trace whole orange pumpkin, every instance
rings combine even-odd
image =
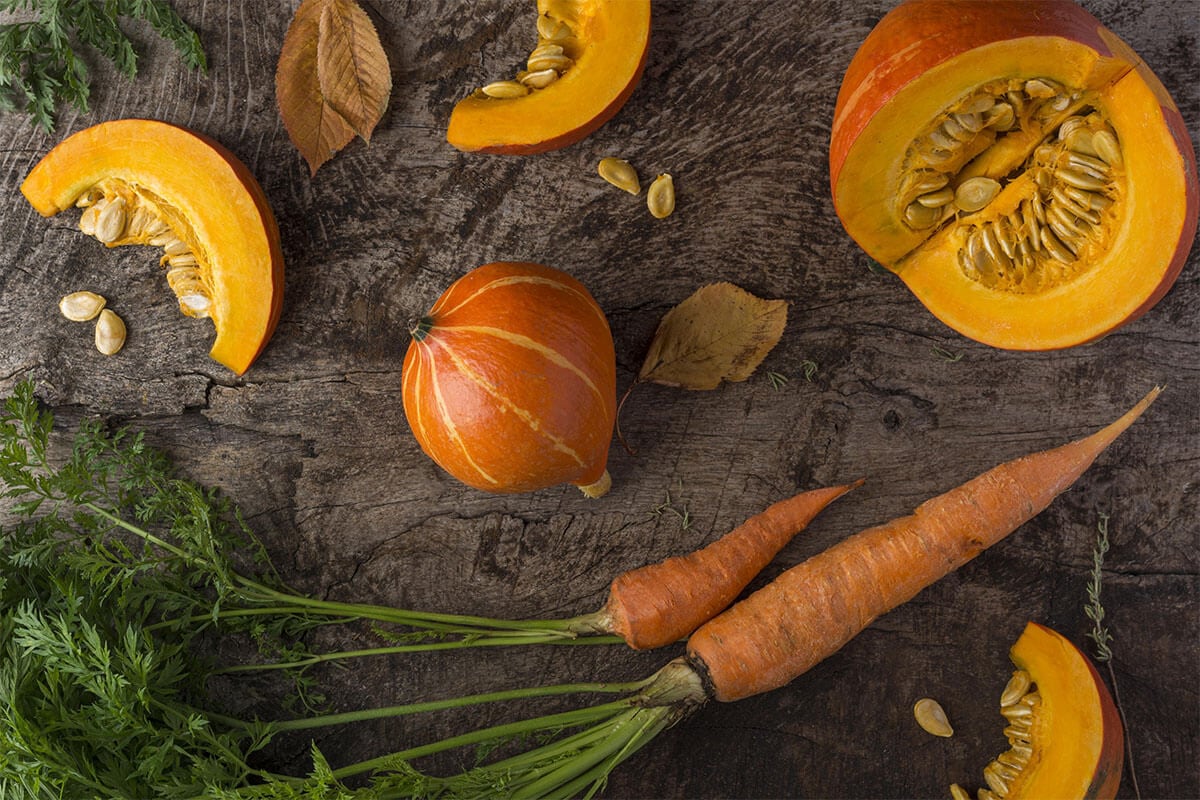
[[[403,368],[403,401],[407,420],[424,452],[459,481],[484,491],[506,493],[533,491],[563,483],[575,484],[589,497],[604,495],[612,482],[605,467],[616,415],[615,347],[605,315],[586,288],[566,273],[540,264],[499,262],[480,266],[449,286],[427,314],[415,323]]]

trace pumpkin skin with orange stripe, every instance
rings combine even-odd
[[[586,288],[569,274],[540,264],[499,262],[478,267],[451,285],[412,330],[413,337],[403,365],[403,404],[408,422],[423,451],[452,476],[474,488],[497,493],[529,492],[564,483],[576,484],[588,496],[599,497],[611,486],[606,464],[616,416],[615,351],[606,316]]]

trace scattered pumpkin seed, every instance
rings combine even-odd
[[[971,800],[970,794],[958,784],[951,784],[950,789],[951,800]]]
[[[922,729],[936,736],[949,737],[953,735],[953,729],[943,708],[937,701],[930,698],[921,698],[914,704],[913,711],[915,719]]]
[[[104,308],[100,312],[96,325],[94,339],[97,350],[104,355],[114,355],[122,348],[126,338],[126,326],[122,319],[110,309]]]
[[[647,198],[647,204],[650,212],[654,217],[661,219],[670,215],[675,207],[675,194],[672,175],[664,173],[657,176],[648,189]]]
[[[624,160],[616,157],[605,157],[598,163],[598,174],[609,183],[635,196],[640,194],[640,184],[638,176],[634,167]]]
[[[106,304],[106,298],[89,291],[76,291],[62,297],[59,303],[60,313],[69,320],[79,322],[92,320],[99,314]]]

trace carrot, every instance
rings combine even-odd
[[[1096,457],[1151,404],[1160,391],[1156,387],[1120,419],[1086,438],[1002,464],[956,488],[921,504],[913,514],[863,531],[780,575],[770,584],[700,627],[688,641],[688,659],[710,685],[714,699],[729,702],[781,687],[836,651],[879,616],[914,597],[919,591],[959,567],[1042,511],[1080,476]]]
[[[861,480],[855,483],[807,491],[776,503],[749,519],[703,549],[626,572],[612,581],[607,602],[597,621],[598,629],[618,635],[633,649],[647,649],[659,647],[684,638],[703,623],[727,607],[784,546],[832,501],[861,484]]]

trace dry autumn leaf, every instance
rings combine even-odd
[[[353,0],[304,0],[296,12],[284,38],[276,73],[276,96],[283,122],[293,143],[308,163],[312,174],[357,135],[368,141],[386,107],[391,91],[390,67],[377,33],[368,16]]]
[[[782,300],[763,300],[728,282],[705,285],[667,313],[660,322],[637,380],[697,390],[714,389],[723,381],[742,381],[747,379],[781,338],[787,319],[787,302]]]

